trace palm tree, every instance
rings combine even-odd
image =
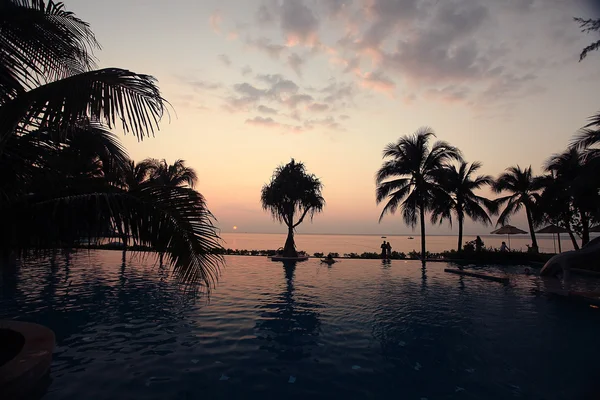
[[[470,166],[467,162],[461,161],[458,167],[455,165],[447,165],[439,170],[439,174],[437,178],[438,184],[449,196],[449,198],[441,198],[432,215],[432,221],[435,223],[439,219],[441,223],[446,217],[452,224],[452,212],[456,215],[459,230],[457,251],[461,251],[462,247],[463,229],[464,221],[466,216],[477,222],[481,222],[485,225],[491,224],[492,222],[486,209],[495,212],[495,202],[476,194],[473,192],[493,183],[493,178],[488,175],[480,175],[473,178],[473,174],[481,168],[481,163],[473,162]]]
[[[198,178],[194,169],[186,166],[185,164],[185,160],[178,159],[170,166],[166,160],[160,160],[149,158],[142,162],[142,166],[150,172],[149,179],[158,184],[169,186],[187,186],[194,188]]]
[[[3,228],[0,233],[0,249],[3,254],[25,254],[69,246],[79,237],[104,235],[110,227],[117,226],[137,243],[166,250],[175,271],[181,278],[210,285],[216,277],[221,261],[214,253],[220,246],[213,220],[202,195],[190,188],[175,186],[142,185],[126,190],[116,176],[126,168],[127,155],[107,129],[120,122],[125,132],[130,132],[139,139],[153,135],[166,108],[154,77],[116,68],[94,70],[93,50],[99,46],[88,24],[66,11],[63,5],[50,0],[0,0],[0,150],[0,213],[3,219]]]
[[[600,204],[600,198],[599,194],[600,182],[597,174],[592,167],[596,161],[594,157],[595,150],[581,151],[573,146],[562,153],[554,155],[548,159],[544,167],[547,172],[551,172],[556,179],[553,183],[558,187],[562,188],[563,192],[566,196],[567,202],[579,217],[580,232],[583,246],[589,242],[589,233],[590,223],[593,218],[598,215],[598,207]]]
[[[394,214],[400,206],[405,223],[413,227],[417,225],[417,215],[419,215],[421,228],[421,258],[425,262],[426,249],[425,234],[425,215],[427,211],[433,211],[435,200],[448,195],[438,186],[436,177],[439,171],[448,162],[453,160],[462,161],[460,150],[442,141],[438,141],[429,146],[430,139],[436,135],[430,128],[421,128],[412,135],[402,137],[395,143],[390,143],[384,148],[383,155],[384,162],[376,175],[376,200],[378,204],[387,198],[388,200],[380,216],[379,221],[388,213]]]
[[[297,257],[294,240],[294,229],[301,224],[308,214],[312,220],[315,213],[321,212],[326,204],[322,194],[323,184],[315,175],[307,173],[306,168],[304,164],[291,159],[289,163],[276,168],[269,183],[264,185],[261,192],[261,201],[263,209],[270,212],[274,219],[281,223],[285,223],[288,228],[288,233],[283,252],[284,257]]]
[[[557,178],[554,172],[550,170],[550,174],[540,177],[541,185],[543,189],[534,209],[534,219],[538,224],[553,224],[565,228],[571,240],[575,250],[579,250],[579,245],[573,231],[573,227],[575,224],[573,216],[577,213],[573,208],[571,199],[563,180]]]
[[[514,166],[509,168],[502,174],[498,178],[491,186],[496,193],[507,192],[511,194],[494,200],[499,208],[504,205],[504,209],[500,214],[497,224],[505,225],[512,216],[524,208],[527,218],[532,241],[532,248],[534,252],[539,251],[534,229],[533,211],[537,200],[540,197],[538,192],[541,188],[541,180],[533,175],[531,166],[522,170],[520,166]]]

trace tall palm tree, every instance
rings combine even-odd
[[[289,163],[276,168],[269,183],[264,185],[261,192],[261,201],[263,209],[270,212],[274,219],[281,223],[285,223],[288,228],[288,233],[283,252],[284,257],[297,257],[294,240],[294,231],[304,220],[308,214],[312,220],[315,213],[321,212],[326,204],[322,195],[323,183],[314,175],[308,173],[304,164],[291,159]]]
[[[571,240],[575,250],[579,250],[579,245],[573,231],[573,226],[575,225],[574,218],[576,211],[573,207],[569,192],[562,179],[558,179],[553,171],[546,175],[540,177],[542,189],[541,194],[534,209],[534,219],[539,224],[553,224],[565,228]]]
[[[437,178],[439,186],[450,196],[447,198],[441,198],[434,210],[432,216],[432,222],[436,223],[439,218],[440,222],[447,218],[452,224],[452,212],[456,215],[459,230],[457,251],[461,251],[462,247],[463,232],[463,228],[465,217],[468,217],[475,221],[487,225],[492,223],[488,211],[495,212],[496,207],[494,202],[473,192],[493,183],[493,178],[488,175],[473,176],[481,167],[481,163],[475,161],[469,165],[467,162],[461,161],[458,167],[455,165],[447,165],[440,169]]]
[[[191,188],[144,185],[127,190],[114,177],[126,167],[127,156],[107,130],[120,122],[123,129],[140,139],[153,134],[166,109],[166,102],[162,97],[153,77],[117,68],[95,70],[93,50],[100,47],[88,25],[53,0],[0,0],[0,166],[0,213],[3,219],[3,228],[0,233],[0,249],[3,254],[25,254],[42,250],[68,246],[80,236],[102,236],[110,226],[118,226],[138,243],[166,250],[175,271],[184,279],[202,282],[209,285],[214,281],[221,261],[214,253],[220,246],[213,219],[202,196]]]
[[[581,151],[573,146],[562,153],[554,155],[548,159],[544,167],[547,172],[551,172],[556,178],[554,184],[562,188],[567,197],[567,202],[578,215],[581,230],[582,246],[589,242],[589,230],[591,221],[598,213],[598,209],[600,205],[600,198],[599,193],[600,185],[600,181],[597,174],[592,167],[596,161],[594,157],[595,151]]]
[[[504,210],[500,214],[497,223],[503,225],[509,221],[511,216],[524,209],[526,214],[532,242],[532,248],[534,252],[538,252],[538,246],[535,234],[534,227],[533,210],[539,195],[538,191],[541,189],[541,180],[533,175],[531,167],[523,169],[519,166],[514,166],[509,168],[502,174],[497,179],[492,186],[493,190],[497,193],[508,192],[507,196],[501,197],[495,200],[498,207],[504,206]]]
[[[430,139],[436,136],[430,128],[421,128],[412,135],[402,137],[395,143],[390,143],[384,148],[383,155],[384,162],[376,174],[376,200],[378,204],[386,199],[388,200],[380,216],[379,221],[388,213],[394,214],[400,206],[405,223],[413,227],[417,225],[417,215],[419,216],[421,228],[421,255],[424,263],[426,253],[425,230],[425,213],[433,210],[436,198],[448,196],[439,186],[436,179],[438,172],[446,163],[454,160],[463,161],[460,150],[442,141],[437,141],[430,146]]]

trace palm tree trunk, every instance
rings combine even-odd
[[[580,212],[581,217],[582,229],[582,247],[586,245],[589,241],[590,240],[589,235],[589,219],[586,213],[582,211],[583,212]]]
[[[533,222],[530,210],[528,206],[526,206],[526,211],[529,229],[530,231],[532,242],[532,251],[536,253],[538,252],[538,246],[535,234]]]
[[[569,227],[568,229],[568,233],[571,240],[574,248],[575,250],[579,250],[580,248],[578,242],[577,244],[577,240],[574,235],[571,229]]]
[[[426,251],[425,230],[425,217],[424,206],[421,201],[420,208],[420,212],[419,210],[420,215],[421,233],[421,258],[423,265],[425,265]]]
[[[463,231],[463,216],[462,218],[460,214],[458,217],[458,231],[459,229],[458,238],[458,246],[457,250],[459,253],[462,249]]]
[[[295,248],[294,237],[293,226],[289,224],[288,229],[288,235],[285,244],[283,252],[283,256],[286,257],[297,257],[297,253]]]

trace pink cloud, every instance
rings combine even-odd
[[[392,95],[396,87],[396,83],[386,76],[381,72],[370,72],[364,73],[358,72],[357,75],[360,80],[360,84],[362,87],[370,89],[390,95]]]
[[[215,33],[220,33],[221,31],[220,26],[223,20],[222,14],[220,10],[216,10],[210,15],[209,20],[209,22],[212,29]]]

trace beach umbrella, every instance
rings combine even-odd
[[[519,234],[524,234],[529,233],[511,225],[505,225],[500,228],[491,232],[491,234],[495,234],[502,235],[506,234],[508,239],[509,245],[508,247],[511,248],[510,241],[510,235]]]
[[[559,253],[561,253],[562,252],[560,239],[560,233],[568,233],[568,230],[559,226],[551,224],[537,231],[537,233],[546,234],[550,233],[553,234],[553,243],[554,241],[554,234],[557,234],[558,238],[558,243]],[[556,252],[556,244],[554,243],[555,249],[554,247],[555,254]]]

